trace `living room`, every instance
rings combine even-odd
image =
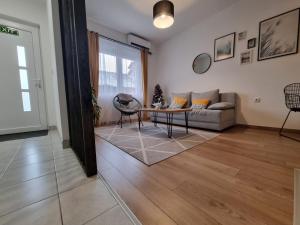
[[[299,2],[294,0],[282,1],[277,0],[251,1],[244,0],[212,1],[163,1],[161,8],[153,6],[159,1],[140,2],[132,1],[127,2],[86,0],[88,30],[97,36],[100,55],[97,91],[99,110],[98,127],[95,127],[98,171],[126,203],[142,224],[294,224],[298,222],[299,174],[299,129],[300,119],[295,106],[288,95],[299,95],[299,76],[297,67],[299,59],[298,49],[299,31]],[[127,74],[123,72],[116,76],[132,75],[131,87],[136,87],[134,91],[119,86],[121,81],[108,76],[121,69],[112,66],[113,60],[104,55],[121,57],[131,48],[135,51],[142,51],[141,56],[127,56],[138,65],[133,69],[126,64]],[[141,104],[138,110],[133,105],[133,113],[128,111],[134,99]],[[159,25],[159,12],[163,12],[165,17]],[[155,216],[144,214],[151,209]],[[114,15],[119,15],[123,20],[117,19]],[[118,86],[113,89],[106,86]],[[120,109],[116,104],[126,108]]]
[[[300,225],[300,127],[299,36],[300,0],[157,0],[145,1],[121,0],[2,0],[0,10],[1,77],[0,90],[0,224],[23,225],[197,225]]]

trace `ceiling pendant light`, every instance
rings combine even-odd
[[[167,0],[161,0],[155,4],[153,8],[153,22],[154,26],[160,29],[164,29],[169,27],[173,25],[174,21],[174,5],[171,1]]]

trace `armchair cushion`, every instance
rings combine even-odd
[[[122,104],[127,105],[131,102],[133,101],[133,97],[131,95],[122,93],[120,94],[118,94],[118,102]]]

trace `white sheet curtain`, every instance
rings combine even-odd
[[[100,38],[99,59],[100,63],[99,70],[99,93],[98,98],[99,104],[102,108],[101,115],[101,123],[109,123],[116,122],[120,119],[120,114],[113,106],[112,100],[117,94],[122,93],[130,94],[143,103],[143,81],[141,61],[141,51],[104,38]]]

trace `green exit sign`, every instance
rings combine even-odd
[[[17,35],[18,37],[19,33],[17,30],[4,25],[1,25],[0,23],[0,33],[4,33],[12,35]]]

